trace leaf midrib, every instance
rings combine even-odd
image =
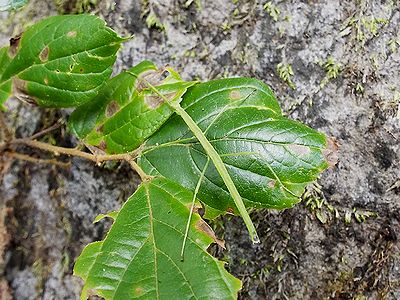
[[[155,287],[157,299],[158,300],[160,299],[160,294],[158,280],[158,274],[157,269],[158,271],[157,262],[157,257],[156,252],[157,248],[155,243],[154,234],[154,226],[153,213],[152,206],[150,200],[149,187],[150,183],[148,184],[144,184],[144,187],[146,195],[146,200],[149,211],[150,232],[149,236],[151,240],[153,245],[154,257],[154,265],[155,283]]]

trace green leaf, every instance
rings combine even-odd
[[[87,143],[109,153],[122,153],[131,151],[137,148],[150,136],[159,129],[164,122],[172,115],[173,111],[163,100],[143,84],[143,79],[150,81],[156,85],[158,90],[171,101],[179,101],[188,88],[196,82],[184,82],[175,71],[169,68],[158,70],[154,64],[149,61],[145,61],[109,80],[93,100],[77,108],[71,116],[69,122],[69,126],[76,135]],[[170,73],[165,79],[165,73]]]
[[[104,240],[90,244],[85,248],[75,264],[74,273],[86,280],[82,294],[82,299],[86,299],[87,294],[95,294],[108,299],[203,299],[236,299],[238,291],[241,286],[240,282],[226,271],[223,263],[214,258],[207,252],[207,248],[216,239],[212,231],[197,213],[192,216],[191,223],[185,253],[185,260],[181,260],[180,252],[186,224],[191,206],[192,193],[180,186],[164,178],[156,178],[151,181],[142,183],[134,195],[130,197],[119,212],[113,225]]]
[[[0,110],[4,110],[3,104],[4,104],[6,100],[10,97],[11,93],[11,80],[6,80],[8,81],[2,82],[0,80]],[[0,48],[0,79],[6,68],[9,64],[11,60],[11,58],[8,53],[9,49],[9,47],[3,47],[5,48]]]
[[[297,203],[307,183],[316,179],[321,171],[328,167],[328,163],[324,156],[327,146],[327,140],[324,135],[300,123],[283,117],[278,104],[269,88],[257,80],[244,78],[233,78],[213,81],[197,85],[189,90],[185,95],[181,105],[202,130],[209,141],[220,155],[226,167],[246,205],[250,207],[288,208]],[[175,115],[156,133],[148,141],[139,158],[139,164],[148,174],[165,176],[193,191],[207,160],[205,151],[179,116]],[[199,191],[198,198],[210,207],[224,211],[236,211],[235,205],[223,181],[213,165],[210,165],[206,172],[204,181]]]
[[[86,102],[96,96],[99,89],[111,74],[116,55],[121,43],[124,39],[120,37],[106,25],[104,21],[94,16],[88,15],[66,15],[50,17],[32,26],[19,37],[12,39],[9,54],[13,59],[5,69],[0,79],[0,84],[12,80],[13,82],[15,96],[24,100],[46,107],[72,107]]]
[[[14,10],[18,9],[22,7],[28,3],[28,0],[1,0],[0,3],[0,11]]]

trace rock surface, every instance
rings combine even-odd
[[[134,35],[133,39],[125,43],[115,68],[116,73],[147,58],[160,65],[171,64],[187,79],[197,78],[204,80],[228,76],[253,76],[272,86],[286,114],[336,138],[340,145],[339,164],[323,174],[318,184],[309,188],[304,201],[293,209],[279,212],[266,210],[253,212],[252,216],[257,224],[262,243],[256,246],[250,244],[244,225],[238,217],[227,217],[212,223],[218,234],[226,240],[227,251],[213,247],[212,251],[228,262],[228,269],[245,282],[240,299],[400,299],[400,264],[398,235],[400,231],[400,8],[397,1],[272,1],[263,9],[265,2],[240,0],[148,1],[121,0],[113,2],[104,0],[88,8],[105,19],[121,35]],[[71,168],[64,170],[53,166],[14,161],[0,185],[0,250],[6,246],[0,265],[5,280],[0,280],[0,298],[29,299],[79,299],[81,281],[72,275],[73,262],[84,245],[103,236],[107,223],[91,224],[96,215],[118,208],[139,182],[126,166],[100,168],[87,161],[73,159]],[[7,118],[19,137],[28,136],[68,116],[68,111],[57,112],[35,108],[9,100]],[[0,13],[0,44],[6,44],[9,38],[37,20],[57,13],[56,1],[31,0],[29,5],[15,13]],[[77,142],[62,129],[52,134],[48,141],[64,146],[73,146]],[[145,20],[150,11],[156,15],[163,28],[149,27]],[[276,68],[291,65],[293,89],[283,80],[284,70]],[[22,148],[27,154],[47,157],[44,153]],[[63,7],[67,12],[73,10],[77,0]]]

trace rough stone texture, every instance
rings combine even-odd
[[[281,10],[277,22],[261,8],[264,2],[219,0],[194,2],[185,8],[186,1],[147,1],[148,5],[132,0],[123,0],[114,5],[109,1],[100,1],[94,11],[105,18],[111,26],[123,35],[134,35],[133,39],[125,43],[116,67],[116,72],[148,58],[160,65],[171,64],[187,79],[197,78],[204,80],[227,76],[251,76],[265,81],[275,92],[286,114],[336,138],[340,146],[340,162],[336,167],[325,172],[319,181],[321,189],[310,187],[311,197],[293,209],[285,211],[258,211],[251,214],[257,224],[262,243],[256,246],[251,245],[244,226],[239,218],[227,217],[212,223],[219,235],[226,239],[227,252],[213,246],[212,251],[228,262],[228,269],[245,282],[241,299],[365,299],[400,299],[400,267],[398,234],[400,230],[399,164],[400,154],[400,48],[400,15],[399,1],[271,1]],[[80,280],[72,276],[73,262],[84,245],[103,236],[107,223],[91,224],[97,214],[118,208],[137,185],[137,180],[125,166],[115,169],[98,168],[88,162],[74,159],[70,170],[60,170],[53,166],[14,162],[0,186],[0,209],[7,208],[10,213],[5,223],[11,239],[4,257],[5,267],[0,266],[15,299],[77,299],[80,291]],[[69,112],[56,113],[9,101],[8,121],[15,127],[17,136],[27,136],[47,126]],[[38,19],[58,13],[52,0],[33,0],[25,9],[14,14],[0,13],[0,43],[5,44],[10,36]],[[327,73],[322,64],[331,56],[341,66],[341,73],[322,88],[321,84]],[[297,88],[292,89],[280,79],[276,67],[281,62],[291,64],[294,74],[291,78]],[[150,6],[164,25],[164,30],[147,27],[145,19]],[[62,130],[53,134],[52,139],[62,146],[72,146],[76,142]],[[365,211],[377,212],[378,218],[371,217],[360,223],[354,218]],[[313,209],[316,199],[324,199],[325,203]],[[36,151],[21,149],[27,153],[45,156]],[[385,20],[373,26],[373,18]]]

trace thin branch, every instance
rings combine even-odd
[[[107,161],[125,161],[129,163],[131,167],[140,177],[143,181],[147,181],[153,178],[153,177],[146,174],[135,161],[137,157],[142,150],[141,147],[131,152],[122,154],[105,154],[99,155],[87,153],[74,148],[67,148],[63,147],[55,146],[28,138],[29,139],[17,139],[10,142],[9,141],[9,145],[23,145],[38,149],[45,151],[50,152],[57,156],[60,155],[66,155],[70,156],[79,157],[92,161],[99,165],[101,163]],[[9,152],[16,158],[34,162],[43,163],[55,163],[56,160],[45,160],[32,158],[23,154],[13,153],[15,152]]]
[[[151,180],[153,177],[154,176],[147,175],[143,170],[133,159],[128,160],[128,161],[131,167],[140,177],[143,182]]]
[[[60,121],[57,121],[56,123],[49,127],[29,137],[29,139],[33,140],[43,136],[50,132],[55,130],[61,127],[64,124]]]
[[[47,159],[35,158],[31,156],[19,153],[13,152],[6,152],[5,155],[11,158],[22,160],[30,162],[37,164],[49,164],[58,166],[66,169],[70,167],[71,166],[71,162],[61,162],[55,159]]]
[[[137,156],[137,152],[135,151],[129,153],[108,155],[96,155],[81,151],[77,149],[73,148],[68,148],[56,146],[34,140],[28,139],[17,139],[10,142],[9,144],[18,144],[25,145],[30,147],[35,148],[49,152],[50,152],[56,155],[65,155],[79,157],[87,159],[93,161],[97,164],[107,161],[118,160],[118,161],[127,160],[127,161],[131,160]]]

